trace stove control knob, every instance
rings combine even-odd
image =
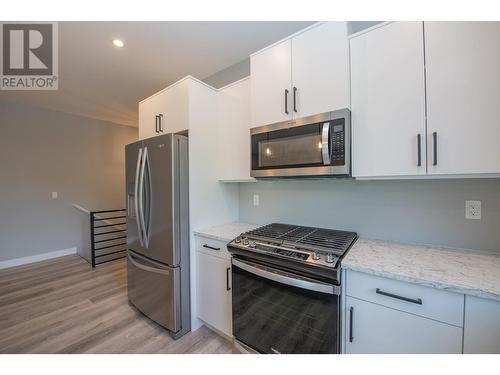
[[[243,244],[244,245],[249,245],[249,240],[246,238],[245,238],[242,240]]]
[[[327,263],[334,263],[335,259],[335,258],[332,254],[328,254],[326,260]]]
[[[249,245],[251,248],[255,248],[256,246],[256,245],[255,241],[251,241],[250,240]]]
[[[233,241],[236,243],[241,243],[241,237],[239,236]]]
[[[313,261],[314,260],[318,260],[322,258],[321,257],[320,253],[316,252],[314,252],[312,256]]]

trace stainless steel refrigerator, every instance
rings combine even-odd
[[[177,338],[190,331],[190,289],[189,266],[189,218],[188,195],[188,140],[186,136],[167,134],[126,145],[127,242],[127,262],[128,296],[130,302],[145,315],[170,331],[172,337]]]

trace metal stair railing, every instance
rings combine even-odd
[[[92,211],[90,213],[91,252],[91,264],[93,268],[97,265],[120,259],[126,257],[126,209],[113,209],[115,210]]]

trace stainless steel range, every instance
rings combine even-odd
[[[357,233],[351,232],[273,223],[242,234],[227,245],[232,257],[233,334],[238,342],[255,351],[263,353],[338,353],[340,349],[340,269],[341,259],[357,238]]]

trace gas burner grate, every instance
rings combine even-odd
[[[244,234],[254,239],[259,238],[294,246],[300,248],[315,251],[323,251],[340,255],[347,251],[358,235],[354,232],[298,226],[277,223],[273,223],[253,230]]]

